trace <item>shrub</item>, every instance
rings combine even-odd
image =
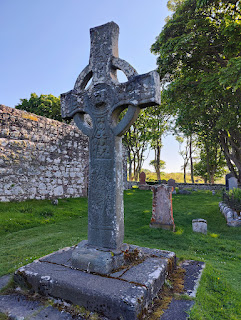
[[[235,188],[223,194],[223,201],[230,207],[234,210],[238,212],[241,212],[241,189],[237,188]]]

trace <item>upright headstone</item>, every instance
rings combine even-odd
[[[172,191],[173,187],[166,185],[161,185],[153,186],[152,191],[153,189],[153,195],[152,216],[150,226],[151,227],[156,228],[160,228],[175,231],[175,226],[173,217],[172,200]]]
[[[235,188],[238,188],[238,180],[234,177],[230,177],[228,180],[228,190],[231,190]]]
[[[146,175],[144,171],[140,173],[139,178],[139,189],[142,190],[150,190],[151,187],[146,183]]]
[[[233,178],[233,174],[231,172],[227,174],[226,173],[225,180],[226,189],[228,192],[229,188],[229,184],[228,181],[232,176]]]
[[[139,176],[139,184],[143,184],[141,185],[146,184],[146,176],[145,172],[142,171]]]
[[[72,256],[72,264],[78,268],[101,273],[107,273],[122,264],[123,256],[122,252],[124,235],[123,179],[122,167],[122,136],[136,119],[141,108],[160,104],[160,86],[158,73],[154,71],[139,76],[135,69],[128,63],[118,57],[118,43],[119,27],[114,21],[90,30],[91,46],[89,63],[78,77],[73,90],[61,95],[62,118],[67,119],[73,118],[78,128],[85,134],[89,136],[89,177],[88,200],[88,241],[82,242],[78,245]],[[122,70],[128,79],[126,83],[119,83],[117,77],[117,69]],[[129,108],[120,122],[119,115],[125,108]],[[85,114],[90,114],[92,125],[85,121]],[[92,81],[88,88],[87,83],[92,77]]]
[[[173,187],[173,189],[172,193],[175,194],[176,194],[176,188],[175,190],[176,186],[176,183],[174,179],[170,179],[167,181],[167,185]]]

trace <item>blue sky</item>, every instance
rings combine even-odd
[[[21,98],[29,98],[32,92],[39,94],[52,94],[56,96],[73,88],[77,76],[88,63],[90,46],[89,29],[96,26],[112,21],[116,22],[120,26],[119,47],[119,56],[132,64],[139,73],[145,73],[156,68],[156,57],[150,52],[150,48],[165,24],[164,18],[171,13],[166,8],[167,0],[91,0],[87,1],[83,0],[0,0],[0,103],[12,107],[18,104]],[[178,153],[178,144],[173,137],[169,136],[163,139],[162,159],[167,163],[165,172],[180,171],[182,161]],[[149,161],[153,159],[152,151],[144,166],[148,168]]]

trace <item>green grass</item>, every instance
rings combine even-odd
[[[148,191],[141,191],[137,189],[125,191],[125,242],[148,247],[174,251],[179,259],[192,259],[205,261],[206,267],[203,273],[197,295],[195,304],[191,312],[191,319],[199,320],[228,319],[226,320],[241,319],[241,228],[234,228],[228,227],[218,208],[218,203],[221,199],[221,195],[213,195],[209,192],[194,192],[190,195],[173,195],[173,207],[176,229],[175,233],[166,230],[156,229],[151,229],[149,225],[151,217],[152,203],[152,193]],[[0,223],[1,227],[0,234],[0,274],[2,275],[13,271],[17,268],[32,261],[37,258],[63,247],[73,245],[87,238],[87,198],[59,200],[59,206],[53,206],[50,201],[39,201],[33,200],[20,203],[0,203]],[[196,218],[202,218],[208,221],[208,234],[206,235],[192,232],[192,221]]]

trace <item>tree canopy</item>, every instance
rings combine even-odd
[[[185,1],[174,1],[174,14],[167,22],[163,30],[157,38],[151,49],[153,53],[158,54],[157,63],[162,82],[166,89],[163,95],[163,99],[177,119],[176,123],[179,128],[188,135],[192,133],[201,135],[205,132],[211,132],[213,136],[218,137],[218,142],[222,147],[229,168],[241,182],[241,126],[240,122],[241,114],[240,102],[241,97],[241,1],[191,0]]]
[[[31,95],[30,99],[20,99],[21,103],[16,106],[16,109],[24,110],[31,113],[49,118],[60,121],[63,121],[61,115],[60,97],[55,97],[55,96],[51,94],[45,95],[41,94],[39,97],[36,93],[31,93]]]

